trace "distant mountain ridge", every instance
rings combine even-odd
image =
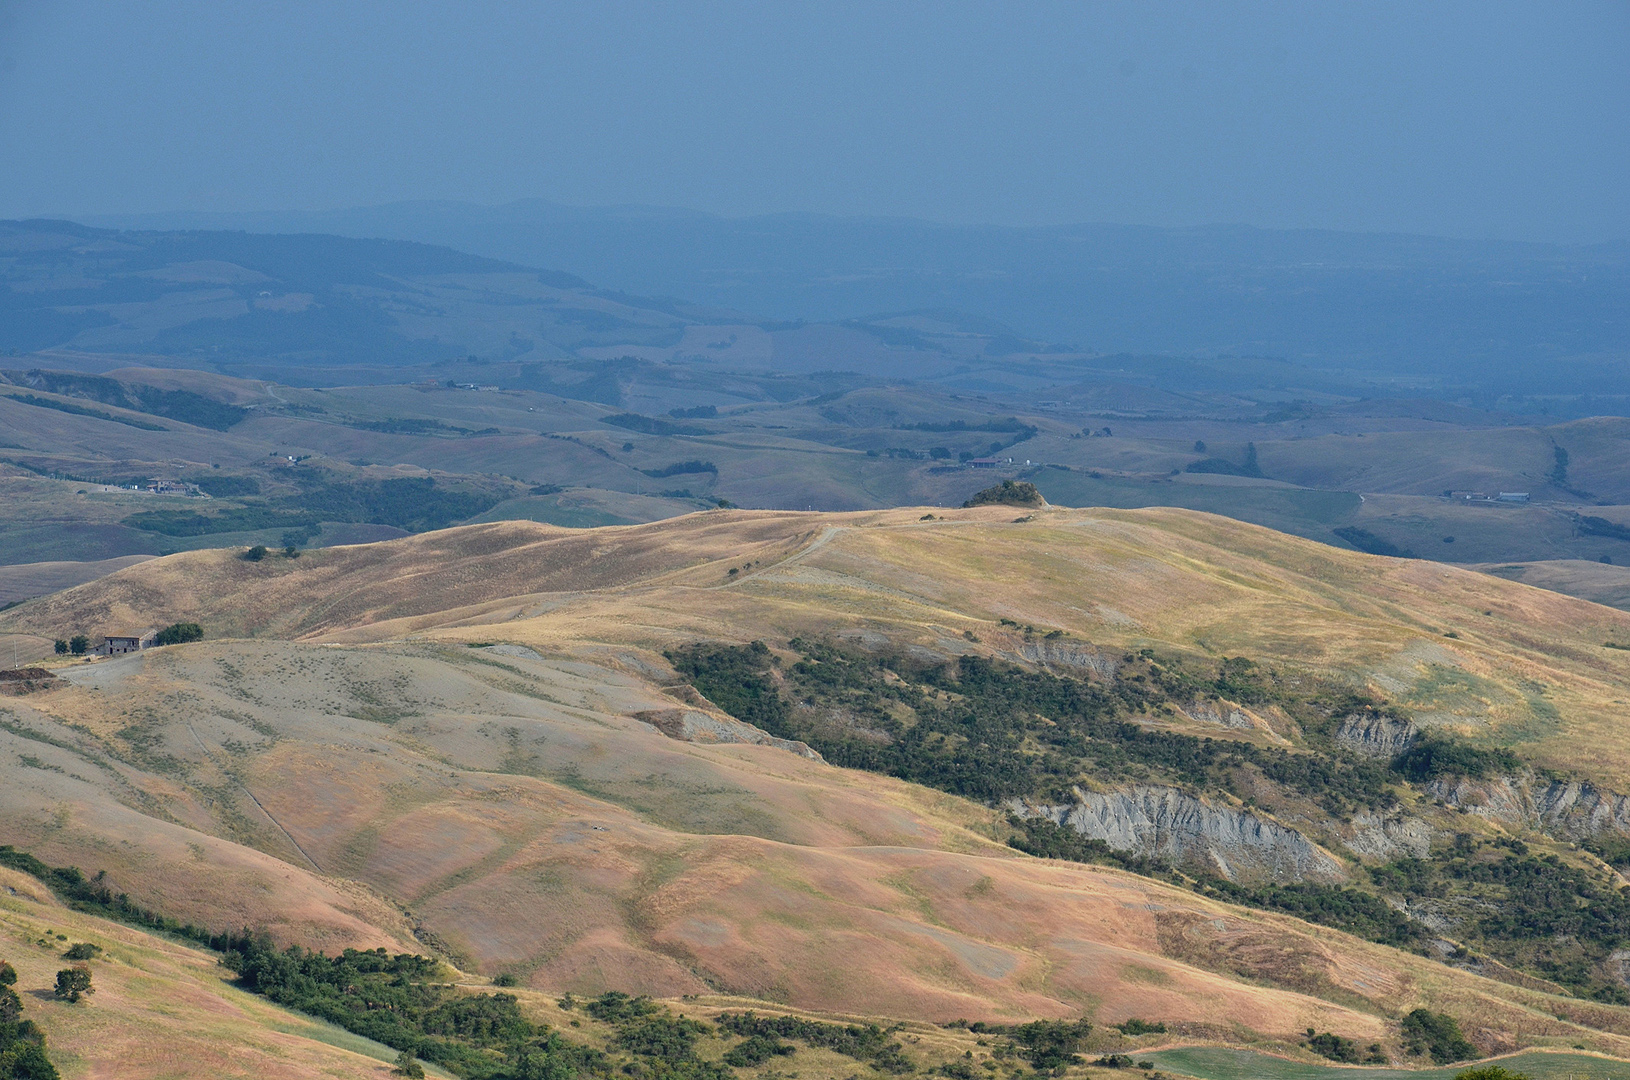
[[[260,234],[237,231],[113,231],[62,221],[0,221],[0,349],[15,355],[47,349],[173,357],[190,364],[272,360],[292,365],[358,364],[397,367],[442,362],[478,353],[487,358],[559,358],[586,344],[643,344],[647,338],[672,336],[678,310],[674,302],[652,301],[660,309],[639,307],[639,299],[599,291],[575,276],[409,241],[312,234]]]
[[[1096,352],[1265,355],[1384,371],[1425,371],[1465,382],[1534,383],[1533,364],[1572,355],[1630,349],[1630,243],[1581,246],[1225,226],[1175,228],[1098,224],[1022,228],[790,214],[734,219],[687,210],[646,207],[579,208],[528,200],[492,207],[450,202],[418,202],[321,212],[141,215],[93,219],[127,228],[234,228],[268,232],[311,231],[426,241],[525,264],[557,266],[611,287],[648,295],[680,295],[702,303],[780,318],[830,321],[925,309],[954,310],[1012,326],[1016,333]]]

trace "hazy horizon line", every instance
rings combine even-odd
[[[1288,226],[1254,224],[1246,221],[1212,221],[1188,224],[1161,224],[1103,219],[1021,224],[986,221],[950,221],[906,215],[841,214],[815,210],[791,210],[735,215],[671,204],[649,203],[568,203],[536,195],[492,203],[468,199],[436,198],[404,199],[311,209],[268,208],[225,210],[183,209],[99,212],[65,211],[36,213],[7,220],[64,220],[92,227],[126,228],[112,223],[164,218],[190,218],[317,217],[415,207],[453,207],[495,212],[528,205],[586,214],[671,216],[734,223],[798,219],[853,223],[902,224],[948,230],[986,230],[1000,232],[1040,232],[1087,228],[1113,228],[1168,233],[1222,231],[1403,238],[1500,245],[1578,249],[1630,244],[1630,236],[1608,237],[1592,241],[1541,240],[1482,235],[1342,228],[1310,225]]]

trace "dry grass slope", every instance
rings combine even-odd
[[[197,619],[223,640],[62,669],[67,686],[12,702],[0,743],[0,836],[54,861],[105,869],[143,902],[201,922],[271,922],[282,937],[324,946],[431,941],[479,972],[514,970],[535,987],[590,992],[612,987],[671,995],[727,992],[819,1009],[932,1020],[1072,1015],[1185,1019],[1210,1038],[1288,1037],[1310,1025],[1370,1041],[1384,1036],[1383,1016],[1424,1002],[1466,1018],[1482,1048],[1582,1041],[1607,1052],[1630,1053],[1630,1013],[1509,986],[1282,917],[1235,909],[1120,872],[1030,860],[994,843],[991,810],[875,775],[847,772],[766,747],[675,743],[633,717],[674,704],[662,647],[698,638],[783,640],[795,634],[879,632],[900,643],[1011,655],[1021,642],[999,619],[1064,630],[1078,641],[1310,664],[1381,688],[1426,718],[1626,790],[1630,752],[1614,735],[1630,690],[1630,655],[1600,645],[1630,638],[1630,615],[1467,570],[1358,555],[1188,511],[1044,510],[1020,524],[1011,508],[842,514],[712,512],[646,525],[577,532],[524,523],[484,525],[251,565],[226,552],[195,552],[147,562],[0,616],[0,631],[51,635],[58,629]],[[493,640],[531,648],[503,653],[465,647]]]

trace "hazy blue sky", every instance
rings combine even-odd
[[[737,3],[539,3],[172,0],[162,3],[0,0],[0,216],[165,210],[317,209],[415,199],[663,204],[737,215],[799,210],[1013,224],[1100,221],[1173,225],[1222,222],[1575,241],[1630,238],[1630,2],[1300,3]]]

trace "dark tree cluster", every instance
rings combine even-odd
[[[169,645],[195,642],[201,640],[204,636],[204,631],[200,624],[193,622],[179,622],[167,626],[158,632],[156,639],[156,645]]]
[[[681,475],[710,473],[715,475],[719,472],[717,466],[712,462],[695,459],[673,463],[660,468],[639,470],[646,475],[655,478],[664,478]]]
[[[1514,772],[1521,767],[1521,762],[1514,754],[1502,748],[1477,748],[1463,742],[1429,734],[1420,738],[1394,761],[1393,769],[1412,781],[1420,783],[1445,775],[1463,776],[1480,779],[1495,775]]]
[[[929,663],[896,653],[871,654],[824,641],[792,639],[790,663],[759,641],[743,646],[700,643],[669,651],[668,658],[693,686],[728,712],[777,736],[806,742],[835,764],[883,773],[993,804],[1014,797],[1069,802],[1073,785],[1085,780],[1115,783],[1134,777],[1246,798],[1264,779],[1339,816],[1396,805],[1396,785],[1447,776],[1488,777],[1522,768],[1515,754],[1435,735],[1420,739],[1389,764],[1358,758],[1334,741],[1342,717],[1388,714],[1380,703],[1346,689],[1288,676],[1241,657],[1224,658],[1211,671],[1156,657],[1150,649],[1123,657],[1115,678],[1093,681],[1025,669],[976,655]],[[1422,951],[1430,934],[1379,894],[1465,899],[1485,906],[1458,932],[1506,963],[1533,971],[1598,1001],[1630,1003],[1630,995],[1604,973],[1606,956],[1630,943],[1630,900],[1590,871],[1531,856],[1514,840],[1503,854],[1456,851],[1428,860],[1401,859],[1371,870],[1370,881],[1351,886],[1239,884],[1204,874],[1191,880],[1160,860],[1117,850],[1046,818],[1013,818],[1011,845],[1035,856],[1106,865],[1183,882],[1228,901],[1285,913],[1396,947]],[[1209,696],[1281,708],[1300,723],[1310,749],[1301,751],[1200,737],[1133,722]],[[1601,843],[1608,856],[1630,863],[1630,846]]]
[[[76,867],[52,867],[30,853],[19,850],[10,845],[0,845],[0,865],[31,875],[52,889],[70,908],[159,932],[185,938],[221,952],[239,949],[248,939],[247,933],[219,933],[160,914],[137,904],[125,893],[116,893],[107,885],[105,873],[100,872],[91,879]]]
[[[1397,910],[1376,895],[1358,889],[1305,882],[1287,885],[1246,886],[1217,877],[1205,877],[1199,883],[1200,890],[1234,903],[1291,914],[1306,921],[1333,927],[1369,940],[1402,948],[1419,949],[1428,935],[1425,927]]]
[[[631,996],[618,991],[610,991],[584,1004],[585,1011],[594,1018],[613,1025],[615,1030],[614,1045],[637,1056],[638,1063],[624,1066],[624,1074],[656,1080],[726,1080],[730,1071],[719,1064],[703,1061],[695,1051],[698,1037],[714,1033],[709,1025],[681,1016],[677,1018],[646,996]],[[563,1008],[576,1007],[570,996],[560,1002]]]
[[[904,1055],[902,1045],[892,1038],[892,1032],[875,1025],[841,1025],[788,1016],[766,1017],[750,1011],[741,1014],[723,1013],[716,1020],[723,1031],[751,1039],[793,1039],[814,1047],[824,1048],[869,1064],[878,1071],[899,1075],[915,1072],[915,1065]]]
[[[1330,1032],[1318,1033],[1311,1027],[1306,1030],[1305,1046],[1326,1058],[1346,1064],[1368,1063],[1373,1064],[1387,1064],[1388,1059],[1379,1043],[1371,1044],[1367,1051],[1361,1051],[1356,1041]]]
[[[1012,1027],[1008,1035],[1019,1049],[1019,1054],[1039,1072],[1059,1072],[1082,1061],[1076,1052],[1082,1041],[1090,1034],[1091,1026],[1088,1021],[1039,1020]]]
[[[1436,1064],[1445,1065],[1477,1057],[1477,1048],[1464,1038],[1457,1021],[1450,1015],[1418,1008],[1405,1015],[1402,1022],[1402,1034],[1406,1047],[1412,1055],[1429,1054]]]
[[[514,994],[467,994],[436,980],[439,964],[421,956],[349,949],[335,958],[295,947],[278,951],[266,937],[258,936],[239,942],[223,961],[236,972],[241,986],[278,1003],[318,1017],[472,1080],[568,1080],[585,1072],[605,1072],[603,1054],[565,1040],[545,1026],[536,1024],[523,1017]]]
[[[23,1018],[21,998],[13,988],[17,980],[17,974],[10,962],[0,961],[0,1078],[7,1080],[59,1080],[59,1074],[47,1055],[45,1036],[34,1022]]]
[[[1079,779],[1149,776],[1204,789],[1236,792],[1241,770],[1249,769],[1338,813],[1357,807],[1383,808],[1396,802],[1386,766],[1336,753],[1304,753],[1154,729],[1132,722],[1134,716],[1171,710],[1175,703],[1226,688],[1253,699],[1280,701],[1280,696],[1250,661],[1225,661],[1217,677],[1202,680],[1147,661],[1127,667],[1139,669],[1105,684],[1031,671],[970,654],[945,664],[923,664],[898,655],[868,656],[824,642],[795,639],[788,646],[801,658],[784,667],[761,641],[744,646],[699,644],[670,651],[668,658],[697,689],[727,711],[778,736],[807,742],[836,764],[880,772],[973,798],[994,801],[1015,796],[1061,798]],[[910,711],[912,723],[899,719],[900,706]]]
[[[962,504],[964,509],[985,505],[1007,505],[1025,508],[1035,508],[1042,505],[1042,497],[1034,484],[1026,481],[1003,480],[1000,484],[982,490],[974,494]]]
[[[1409,899],[1471,898],[1484,910],[1461,926],[1458,933],[1507,964],[1531,969],[1581,995],[1613,1004],[1630,1004],[1622,984],[1602,972],[1612,953],[1630,943],[1630,897],[1603,874],[1566,864],[1556,855],[1535,856],[1518,840],[1489,844],[1463,836],[1442,856],[1432,859],[1400,858],[1369,871],[1376,887]]]

